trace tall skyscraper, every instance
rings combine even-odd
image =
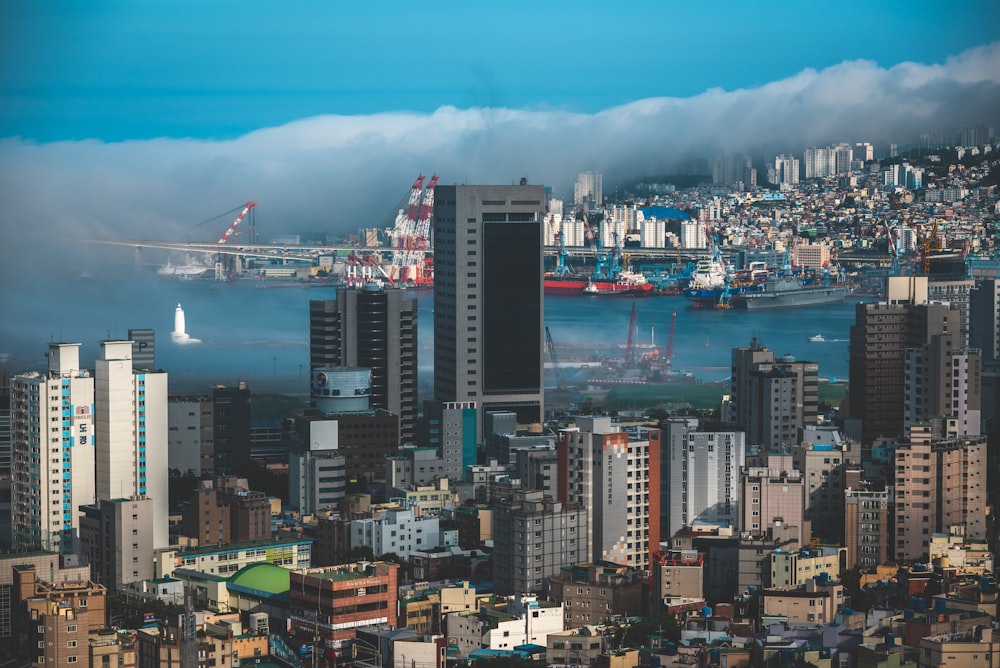
[[[559,500],[566,504],[574,504],[588,509],[588,534],[591,539],[591,560],[602,560],[634,567],[651,567],[652,554],[660,549],[660,459],[662,450],[659,430],[653,429],[641,434],[630,434],[621,430],[609,417],[576,417],[576,427],[559,431],[557,447],[559,467]]]
[[[544,187],[523,182],[517,186],[437,186],[434,219],[435,257],[434,324],[434,397],[437,402],[478,402],[480,430],[484,410],[508,410],[517,412],[519,423],[539,423],[543,415],[543,284],[542,225],[546,204]]]
[[[79,367],[79,343],[51,343],[48,352],[48,369],[43,372],[31,372],[13,377],[11,384],[12,458],[12,527],[14,548],[20,550],[41,549],[63,553],[74,553],[78,550],[79,528],[78,507],[95,502],[96,493],[94,473],[95,451],[95,414],[94,376]]]
[[[339,288],[336,301],[310,301],[310,369],[344,366],[371,368],[371,407],[385,409],[399,417],[400,443],[415,443],[417,438],[418,395],[417,378],[417,300],[406,298],[404,291],[371,282],[358,289]]]
[[[168,485],[169,469],[167,449],[168,435],[167,412],[168,374],[133,370],[132,341],[102,341],[94,375],[96,493],[97,499],[151,498],[153,508],[151,529],[154,549],[166,548],[169,544],[168,519]]]

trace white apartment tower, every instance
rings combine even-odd
[[[79,507],[95,501],[94,466],[95,457],[94,422],[94,379],[89,372],[79,369],[79,343],[53,343],[49,345],[47,371],[26,373],[12,378],[11,385],[12,483],[12,530],[14,548],[20,550],[42,549],[64,553],[76,553],[79,534]]]
[[[588,171],[579,174],[574,185],[574,205],[577,207],[584,207],[590,210],[594,210],[601,205],[603,201],[602,182],[602,174],[598,172],[592,172]]]
[[[660,530],[664,540],[668,540],[681,528],[692,525],[695,521],[724,523],[734,527],[738,524],[738,505],[740,473],[745,461],[745,440],[743,432],[700,432],[698,418],[670,418],[666,423],[665,450],[661,453]]]
[[[168,548],[168,431],[167,416],[168,376],[162,372],[133,371],[131,341],[103,341],[94,374],[94,392],[96,443],[96,494],[98,499],[150,498],[153,502],[153,548]]]

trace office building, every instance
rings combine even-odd
[[[994,278],[980,280],[978,287],[971,290],[969,296],[970,311],[969,324],[969,342],[970,346],[981,351],[981,360],[983,368],[995,366],[1000,360],[1000,279]]]
[[[249,470],[252,465],[250,446],[251,440],[251,391],[247,383],[240,381],[233,388],[220,385],[211,388],[213,446],[212,450],[214,458],[212,472],[215,476],[240,475]],[[204,466],[201,472],[206,473]]]
[[[481,417],[485,411],[506,410],[517,412],[519,424],[539,423],[544,413],[543,370],[543,286],[542,221],[547,207],[544,187],[529,185],[523,180],[520,186],[437,186],[434,215],[435,260],[434,325],[434,397],[437,402],[476,402]]]
[[[10,385],[12,460],[12,527],[14,548],[25,551],[41,549],[68,554],[77,553],[79,533],[79,506],[95,502],[95,396],[93,375],[79,366],[79,343],[51,343],[48,350],[48,370],[14,376]]]
[[[663,423],[664,435],[664,450],[661,454],[660,517],[660,535],[668,539],[682,528],[696,523],[719,523],[735,527],[738,519],[737,507],[740,472],[744,464],[745,444],[743,432],[700,432],[698,418],[670,418]]]
[[[82,506],[81,529],[82,553],[91,565],[92,578],[110,591],[122,591],[125,584],[154,578],[153,533],[149,530],[154,524],[154,503],[152,499],[138,497],[130,499],[99,500],[96,504]]]
[[[932,534],[961,532],[967,539],[980,540],[986,537],[986,439],[982,437],[933,440],[929,428],[925,430],[912,429],[909,442],[897,444],[895,454],[895,534],[893,538],[894,558],[898,560],[918,560],[926,555],[928,542]]]
[[[394,563],[376,562],[371,563],[338,565],[324,568],[295,571],[291,573],[289,594],[292,613],[290,620],[291,632],[312,638],[317,633],[326,646],[338,646],[341,641],[354,639],[356,627],[386,623],[395,628],[397,621],[397,594],[400,566]]]
[[[417,438],[418,393],[417,384],[417,302],[400,289],[386,287],[374,280],[359,288],[338,288],[336,301],[310,301],[310,369],[346,366],[363,367],[371,370],[370,407],[383,409],[399,416],[400,443],[415,443]]]
[[[767,349],[753,337],[749,348],[737,348],[732,350],[732,421],[737,428],[745,432],[747,443],[754,445],[761,445],[768,449],[786,451],[798,441],[799,431],[807,426],[816,424],[818,411],[818,364],[811,362],[776,359],[774,352]]]
[[[587,529],[588,512],[582,506],[564,504],[538,491],[515,491],[511,498],[502,500],[493,507],[494,581],[497,593],[505,595],[520,593],[544,593],[549,578],[559,575],[563,568],[588,561],[589,547]]]
[[[151,329],[128,329],[128,340],[132,342],[133,346],[133,365],[136,370],[154,371],[156,369],[155,354],[155,330]]]
[[[151,530],[155,550],[169,546],[168,523],[168,447],[167,401],[168,381],[166,373],[137,371],[132,368],[132,343],[128,341],[103,341],[94,374],[96,489],[96,499],[149,498],[153,503]]]
[[[559,458],[559,500],[565,504],[578,505],[588,509],[588,535],[591,541],[590,561],[606,561],[634,567],[648,566],[660,543],[660,460],[662,451],[660,431],[655,429],[633,434],[624,431],[608,417],[576,417],[576,427],[560,430],[557,443]]]

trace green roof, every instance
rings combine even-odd
[[[262,562],[249,565],[236,572],[229,580],[229,584],[277,595],[287,593],[290,588],[290,570],[267,563]]]

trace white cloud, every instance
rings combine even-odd
[[[388,224],[416,173],[438,172],[444,182],[511,182],[524,175],[532,182],[553,185],[564,195],[578,170],[603,169],[607,182],[636,175],[668,172],[674,160],[694,153],[709,154],[717,150],[800,151],[804,146],[835,141],[911,142],[920,132],[996,121],[1000,111],[1000,41],[964,52],[938,65],[906,63],[887,69],[869,61],[848,61],[821,71],[810,70],[757,88],[728,91],[713,89],[692,98],[651,98],[588,115],[550,109],[527,110],[443,107],[431,114],[385,113],[363,116],[320,116],[254,132],[231,141],[159,140],[107,144],[95,141],[36,144],[13,138],[0,142],[0,198],[4,202],[2,272],[4,282],[37,257],[38,240],[97,237],[211,240],[226,224],[196,227],[198,221],[250,199],[259,201],[258,228],[263,235],[307,230],[347,231]]]

